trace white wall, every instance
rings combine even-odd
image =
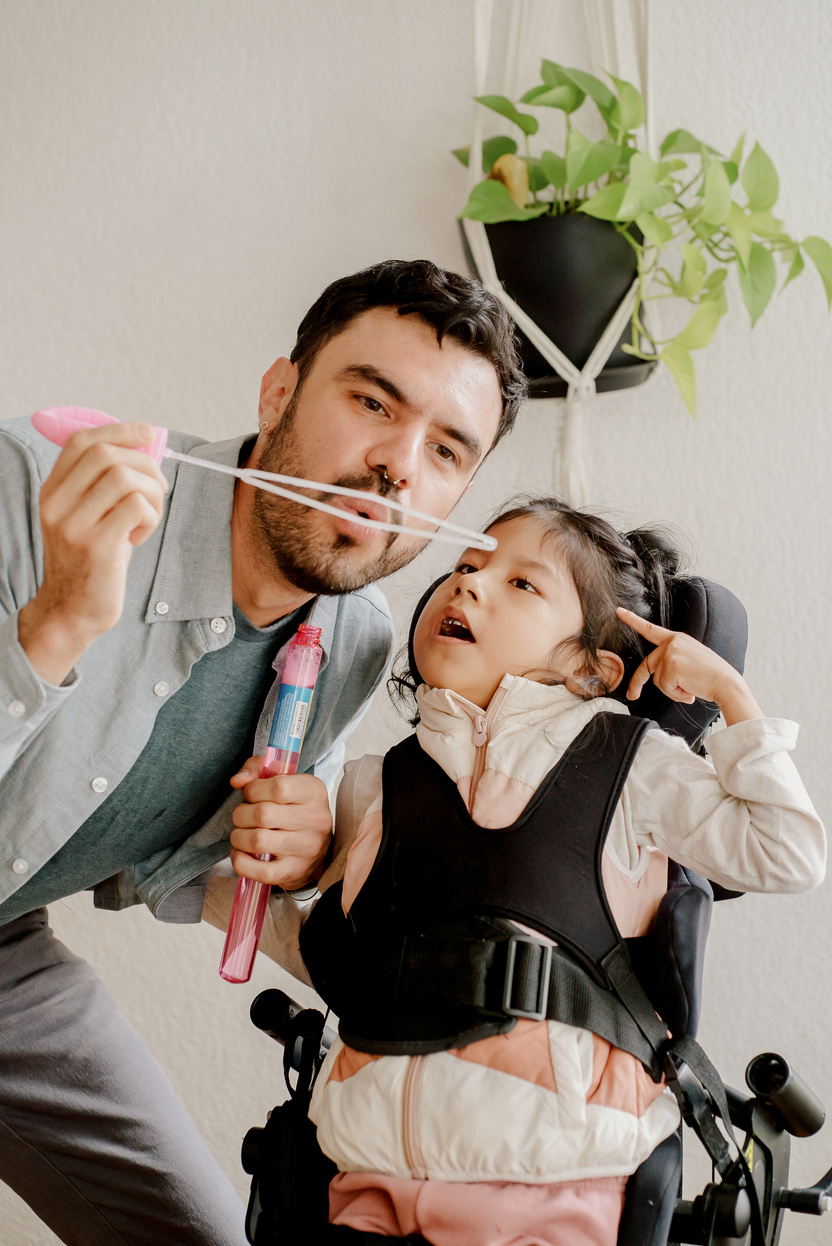
[[[220,438],[254,427],[259,376],[277,354],[289,351],[300,316],[327,281],[380,258],[425,256],[462,268],[454,215],[462,203],[464,175],[446,151],[466,141],[470,128],[470,0],[77,0],[6,0],[0,11],[0,236],[4,258],[0,310],[4,418],[56,403],[83,404]],[[819,282],[812,274],[789,288],[752,333],[739,307],[699,364],[700,416],[692,422],[665,375],[640,390],[599,399],[590,431],[594,499],[626,518],[677,522],[692,538],[697,566],[739,593],[751,615],[750,679],[765,708],[801,721],[800,768],[822,814],[830,813],[830,680],[827,486],[832,460],[828,391],[832,382],[832,339]],[[682,124],[727,150],[742,130],[761,141],[781,172],[781,211],[794,234],[832,234],[828,72],[832,27],[824,1],[667,0],[654,4],[655,112],[660,133]],[[169,1072],[221,1162],[243,1192],[237,1143],[279,1095],[279,1052],[246,1021],[248,1001],[280,973],[261,965],[251,985],[232,989],[215,976],[220,940],[213,929],[160,927],[145,913],[97,914],[83,895],[53,907],[60,936],[93,962]],[[829,1103],[832,1077],[826,1042],[832,1023],[827,950],[832,940],[827,887],[804,898],[751,898],[718,908],[710,948],[704,1042],[725,1075],[739,1086],[746,1060],[761,1049],[782,1050]],[[485,468],[460,513],[475,522],[513,489],[548,489],[557,424],[549,404],[531,405]],[[561,38],[536,52],[587,65],[578,0],[552,0]],[[41,1246],[54,1241],[6,1191],[0,1191],[1,1246]],[[793,1179],[809,1184],[832,1163],[832,1132],[795,1146]],[[402,572],[386,589],[402,623],[441,552]],[[403,729],[380,697],[352,750],[382,751]],[[828,1241],[829,1225],[792,1217],[784,1242]]]

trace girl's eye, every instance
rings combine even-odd
[[[460,574],[469,574],[473,573],[477,570],[472,564],[460,563],[455,567],[455,573]]]
[[[521,577],[516,577],[509,582],[513,585],[516,586],[522,590],[537,593],[537,590],[533,584],[527,580]]]

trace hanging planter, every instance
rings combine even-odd
[[[507,292],[579,370],[584,367],[615,312],[637,277],[638,264],[636,252],[614,225],[576,212],[557,216],[543,215],[526,222],[508,221],[485,225],[498,277]],[[655,368],[657,362],[640,360],[622,349],[631,339],[631,327],[627,325],[595,382],[598,393],[641,385]],[[532,398],[566,397],[568,385],[521,331],[521,354]],[[479,275],[464,230],[461,231],[467,260],[474,275]]]
[[[534,396],[562,396],[567,386],[554,371],[566,374],[570,393],[619,388],[640,383],[659,362],[670,368],[689,412],[695,414],[696,390],[692,351],[708,346],[728,305],[724,279],[733,264],[753,326],[768,305],[777,285],[776,259],[784,264],[782,289],[804,269],[804,255],[814,263],[832,306],[832,246],[817,235],[796,242],[772,213],[780,190],[774,165],[758,143],[744,160],[744,135],[727,158],[686,130],[675,130],[662,142],[659,161],[638,148],[636,133],[645,122],[644,98],[632,84],[611,76],[612,89],[591,74],[542,61],[541,82],[522,95],[519,104],[558,109],[567,117],[564,154],[548,150],[533,156],[528,140],[538,132],[538,119],[502,95],[479,95],[476,101],[510,121],[522,133],[522,153],[514,139],[501,134],[480,144],[484,179],[475,185],[461,214],[469,260],[487,287],[504,300],[526,334],[525,355]],[[655,337],[643,309],[662,299],[680,300],[691,309],[685,326],[670,338]],[[595,142],[574,126],[571,116],[586,103],[596,110],[607,136]],[[467,167],[472,151],[466,147],[453,152]]]

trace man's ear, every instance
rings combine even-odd
[[[260,392],[259,415],[266,418],[279,418],[286,400],[294,391],[297,381],[297,368],[288,358],[280,357],[271,366],[262,377]]]
[[[620,656],[610,651],[599,650],[597,655],[595,672],[605,684],[610,693],[617,688],[624,676],[625,670],[624,663]]]

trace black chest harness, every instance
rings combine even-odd
[[[473,822],[453,782],[412,736],[386,754],[383,770],[383,837],[373,868],[346,917],[341,909],[341,884],[325,892],[303,929],[300,948],[316,989],[340,1018],[341,1038],[355,1049],[374,1054],[421,1054],[445,1050],[513,1029],[518,1018],[554,1019],[590,1030],[637,1057],[658,1082],[668,1033],[632,970],[627,947],[616,926],[604,890],[600,863],[610,823],[631,765],[649,723],[641,718],[606,713],[596,715],[547,775],[516,822],[500,830],[485,829]],[[557,942],[555,947],[516,929],[515,922]]]
[[[605,894],[600,865],[610,823],[649,720],[604,712],[595,716],[544,779],[515,824],[495,831],[474,824],[453,782],[411,737],[387,753],[383,769],[383,835],[377,858],[347,917],[342,911],[340,882],[324,893],[301,931],[301,952],[316,989],[340,1019],[339,1035],[351,1048],[372,1054],[417,1055],[446,1050],[513,1029],[518,1018],[553,1019],[591,1031],[639,1059],[656,1082],[664,1075],[688,1124],[694,1129],[723,1178],[731,1176],[747,1189],[752,1206],[752,1246],[763,1246],[764,1236],[757,1194],[746,1159],[734,1135],[722,1080],[682,1020],[671,1036],[633,968],[628,947],[617,928]],[[718,1113],[739,1154],[734,1160],[714,1118]],[[516,930],[515,922],[555,941],[556,947]]]

